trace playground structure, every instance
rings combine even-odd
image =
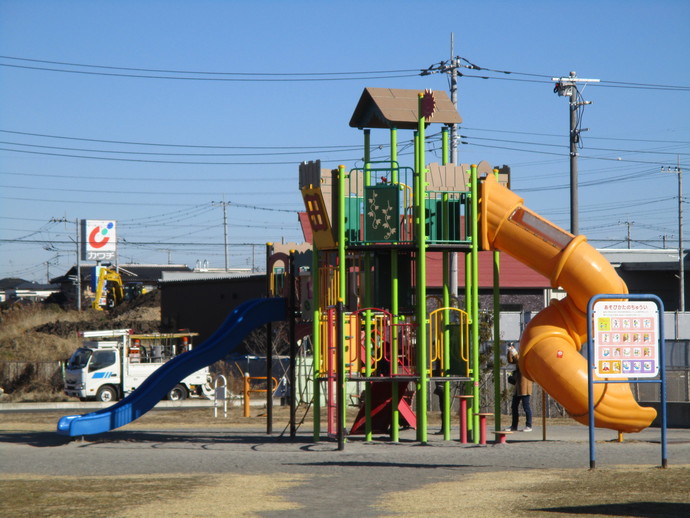
[[[447,125],[462,122],[459,115],[444,92],[366,88],[349,125],[364,130],[364,166],[350,169],[321,170],[319,161],[300,164],[299,183],[312,233],[313,244],[308,309],[303,307],[301,329],[297,331],[296,273],[291,256],[267,253],[267,292],[271,298],[250,300],[236,308],[214,334],[196,348],[172,359],[148,378],[135,392],[111,407],[87,415],[62,417],[57,425],[59,434],[74,436],[102,433],[124,425],[146,413],[185,376],[226,356],[254,329],[268,324],[267,341],[271,338],[270,322],[286,319],[290,326],[290,387],[295,387],[295,337],[304,335],[304,322],[311,322],[311,340],[314,347],[314,441],[321,440],[321,393],[326,392],[329,434],[342,440],[346,432],[347,383],[364,383],[360,412],[349,433],[372,438],[373,433],[388,433],[397,442],[401,426],[415,427],[418,442],[427,443],[427,411],[431,381],[441,387],[444,440],[450,440],[451,382],[462,384],[466,396],[472,396],[463,419],[469,423],[474,443],[480,442],[480,421],[486,417],[479,404],[479,338],[478,253],[486,249],[505,252],[549,278],[553,287],[564,287],[569,297],[554,302],[531,321],[521,337],[520,370],[538,383],[582,424],[588,422],[588,388],[586,360],[578,353],[587,333],[586,305],[592,296],[602,293],[627,293],[627,288],[610,265],[580,236],[573,236],[523,206],[523,200],[504,186],[506,178],[485,163],[469,166],[448,164],[448,126],[441,128],[442,164],[425,164],[426,126],[435,123]],[[627,383],[599,386],[595,393],[594,424],[622,432],[637,432],[650,425],[657,412],[638,406]],[[440,306],[428,311],[426,263],[430,253],[443,257],[443,282]],[[465,255],[464,308],[451,306],[450,253]],[[388,161],[371,160],[371,128],[389,130],[391,152]],[[405,168],[398,161],[398,130],[414,129],[414,166]],[[272,267],[281,261],[287,274],[279,291]],[[499,335],[494,333],[494,374],[500,367]],[[295,390],[291,390],[290,436],[295,432]],[[268,434],[271,430],[272,397],[268,397]],[[500,400],[496,396],[494,414],[500,424]],[[272,366],[272,346],[268,346],[267,366]],[[495,390],[498,394],[500,380],[494,375]],[[500,308],[494,303],[495,322]],[[275,296],[280,290],[287,298]]]
[[[417,441],[427,442],[427,413],[430,381],[442,385],[443,438],[450,439],[450,382],[461,382],[472,399],[466,415],[475,442],[479,441],[479,396],[479,353],[478,254],[480,250],[503,251],[550,279],[553,287],[564,287],[569,297],[553,303],[530,322],[521,339],[520,370],[552,395],[578,422],[587,423],[587,361],[578,353],[586,338],[586,309],[589,298],[600,293],[628,293],[625,285],[605,259],[580,236],[569,234],[523,206],[523,200],[504,186],[506,179],[486,164],[467,166],[448,164],[448,126],[462,120],[444,92],[366,88],[362,94],[349,125],[361,129],[364,137],[363,166],[347,170],[343,164],[336,170],[321,170],[319,161],[301,164],[299,183],[313,237],[312,311],[314,354],[314,399],[319,402],[321,390],[327,391],[328,433],[342,439],[345,433],[346,383],[365,382],[360,412],[349,434],[364,433],[368,441],[374,433],[388,431],[395,442],[402,423],[416,428]],[[637,432],[650,425],[657,412],[638,406],[627,383],[596,392],[595,425],[625,432]],[[432,312],[427,311],[427,257],[434,252],[443,256],[442,305]],[[453,251],[465,256],[464,309],[450,306],[449,256]],[[442,164],[425,164],[426,128],[433,123],[444,124],[441,134]],[[371,129],[389,129],[390,159],[382,161],[371,160]],[[398,160],[398,131],[402,129],[414,130],[414,166],[405,168]],[[321,437],[319,407],[314,411],[314,439]],[[494,370],[500,362],[499,339],[494,337]],[[416,403],[413,413],[410,402],[413,393]],[[495,413],[499,419],[500,408],[497,397]],[[495,321],[500,308],[494,305]],[[495,390],[499,394],[497,375]]]

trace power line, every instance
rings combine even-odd
[[[102,206],[106,205],[117,206],[132,206],[141,207],[143,203],[139,202],[96,200],[91,201],[83,200],[69,200],[61,199],[57,200],[4,196],[0,195],[0,199],[20,201],[48,203],[59,203],[64,206],[66,204],[72,205],[76,204],[87,205],[98,205]],[[301,209],[281,209],[273,207],[262,207],[250,205],[238,204],[234,204],[235,206],[249,208],[253,208],[257,210],[277,212],[296,213]],[[171,203],[159,203],[150,201],[146,201],[146,206],[161,206],[165,207],[169,206],[182,207],[195,207],[191,204]]]
[[[303,77],[304,73],[297,73],[287,74],[283,77],[268,77],[263,73],[204,73],[208,74],[217,74],[206,77],[198,76],[185,76],[123,73],[57,68],[0,63],[0,66],[19,69],[97,76],[165,80],[189,81],[224,82],[325,82],[382,79],[413,77],[418,75],[417,70],[413,73],[382,73],[383,75],[373,75],[369,72],[364,72],[360,75],[352,75],[348,77],[334,77],[334,74],[348,74],[346,73],[321,73],[307,74],[315,77]],[[218,77],[218,74],[228,75],[235,74],[243,75],[245,77]],[[185,74],[188,72],[177,72]]]
[[[70,140],[89,142],[128,145],[162,147],[214,149],[246,149],[265,150],[282,149],[301,150],[307,152],[311,151],[334,150],[351,150],[355,145],[312,146],[230,146],[208,145],[184,144],[177,144],[153,142],[147,142],[127,141],[100,139],[47,134],[0,129],[0,133],[4,133],[45,138]],[[389,144],[380,144],[386,146]]]
[[[542,136],[560,138],[564,138],[568,136],[565,134],[559,134],[545,133],[531,132],[512,130],[506,130],[487,128],[480,128],[467,126],[463,126],[463,129],[473,131],[480,131],[500,133],[519,134],[538,136]],[[588,136],[588,139],[597,140],[611,140],[618,141],[641,142],[654,143],[677,144],[690,144],[690,141],[647,139],[620,138],[616,137],[604,137]]]
[[[187,196],[214,196],[218,194],[218,191],[201,192],[195,191],[167,191],[157,190],[153,191],[133,190],[129,189],[121,190],[108,189],[109,194],[132,195],[144,195]],[[49,190],[57,192],[82,193],[102,194],[102,190],[98,189],[64,188],[52,187]],[[232,194],[245,196],[249,195],[276,196],[286,196],[282,192],[248,191],[242,191],[240,192],[235,190]],[[3,188],[8,189],[35,190],[42,191],[46,189],[44,186],[30,186],[2,185]]]
[[[201,81],[258,82],[301,82],[338,81],[411,77],[448,71],[449,62],[443,61],[424,70],[414,69],[338,72],[226,72],[110,66],[37,59],[0,55],[0,59],[47,65],[76,68],[58,68],[43,66],[0,63],[0,66],[41,71],[90,75],[150,79]],[[463,67],[469,70],[490,72],[501,76],[462,74],[458,72],[458,76],[487,80],[492,79],[524,82],[549,83],[548,78],[554,74],[537,74],[491,68],[477,65],[459,56],[453,59],[461,60],[467,63]],[[617,88],[676,91],[690,91],[690,86],[678,85],[602,80],[597,86]],[[522,79],[511,76],[520,76],[544,79]]]
[[[285,182],[294,183],[294,179],[282,177],[275,178],[257,178],[253,176],[250,178],[230,178],[226,177],[218,178],[201,178],[197,177],[193,178],[144,177],[140,176],[135,177],[119,176],[109,175],[105,177],[101,177],[89,175],[73,175],[59,174],[37,173],[27,173],[0,171],[0,175],[27,177],[73,179],[95,181],[141,181],[149,182],[153,181],[158,182],[188,182],[197,183],[204,182],[243,183],[248,183],[267,182],[276,183]]]
[[[499,149],[529,153],[545,155],[561,156],[561,157],[570,155],[566,153],[563,153],[523,149],[512,147],[491,145],[479,144],[466,141],[461,141],[462,144],[477,147],[495,149]],[[648,161],[628,159],[620,157],[607,157],[583,155],[578,154],[578,157],[582,159],[596,160],[613,161],[623,163],[633,163],[655,165],[661,165],[667,162],[663,160],[653,161]]]
[[[233,165],[250,166],[273,165],[294,165],[299,163],[299,161],[262,161],[240,162],[220,162],[188,161],[161,160],[125,158],[115,157],[105,157],[78,155],[62,153],[58,153],[34,151],[5,148],[0,148],[0,151],[4,151],[28,154],[48,156],[57,156],[69,158],[96,160],[133,162],[140,163],[154,163],[184,165]],[[360,160],[358,156],[357,158],[341,158],[338,160],[349,161]]]
[[[45,60],[5,56],[0,55],[0,59],[6,59],[29,62],[58,65],[91,68],[114,70],[158,73],[167,73],[190,74],[205,75],[258,76],[314,76],[369,74],[397,73],[406,72],[417,72],[417,69],[397,70],[364,71],[342,72],[292,72],[288,73],[268,72],[227,72],[205,71],[174,70],[166,69],[140,68],[109,66]]]
[[[602,148],[588,146],[588,149],[598,151],[609,151],[619,153],[631,153],[654,154],[668,154],[676,156],[679,155],[690,156],[690,153],[686,153],[674,151],[644,150],[640,149],[632,150],[628,149]],[[514,140],[500,139],[484,137],[477,137],[466,135],[460,135],[460,138],[469,139],[510,143],[550,147],[563,147],[559,144],[551,144],[540,142],[535,142]]]

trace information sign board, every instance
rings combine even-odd
[[[596,376],[610,378],[649,378],[658,376],[660,367],[659,362],[660,341],[659,330],[659,307],[652,301],[631,301],[599,300],[594,303],[592,310],[593,338],[593,369]]]

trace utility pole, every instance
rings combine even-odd
[[[76,247],[76,274],[72,280],[75,284],[76,292],[76,308],[79,313],[81,310],[81,284],[80,265],[81,267],[80,258],[81,249],[80,234],[80,219],[75,219],[76,235],[75,241]],[[68,223],[68,219],[64,218],[52,218],[48,221],[58,223]],[[47,282],[51,282],[49,278]]]
[[[591,103],[591,101],[578,101],[580,94],[576,83],[590,83],[599,82],[599,79],[586,79],[577,77],[576,72],[572,71],[568,77],[552,78],[552,81],[557,81],[553,91],[560,96],[569,96],[570,126],[569,138],[570,146],[570,179],[571,233],[575,235],[579,235],[579,221],[578,214],[579,210],[578,189],[578,174],[577,149],[580,142],[580,134],[583,130],[579,128],[581,121],[578,116],[581,107]]]
[[[227,206],[230,205],[230,202],[223,201],[221,202],[212,202],[212,205],[219,205],[223,207],[223,216],[224,238],[224,257],[225,261],[224,264],[226,273],[229,269],[228,239],[227,213]]]
[[[627,248],[631,250],[631,228],[633,224],[634,226],[635,221],[619,221],[619,224],[623,224],[627,225]]]
[[[682,206],[683,202],[682,179],[682,170],[680,166],[679,156],[678,159],[678,165],[674,168],[661,168],[661,172],[675,172],[678,176],[678,243],[679,265],[679,312],[685,312],[685,295],[684,266],[683,224],[683,215]]]
[[[76,279],[77,311],[81,313],[82,299],[82,293],[81,272],[80,270],[81,266],[81,252],[80,229],[80,220],[76,218],[75,222],[76,230]]]
[[[451,100],[456,110],[458,106],[457,91],[457,82],[459,62],[459,57],[454,56],[454,34],[451,32],[451,46],[450,50],[451,62],[451,79],[450,86]],[[449,288],[451,296],[458,300],[458,252],[451,252],[449,257],[450,261],[449,284]],[[450,128],[450,162],[457,165],[458,161],[458,149],[457,124],[453,123]]]
[[[454,55],[454,34],[451,32],[450,59],[431,66],[421,72],[422,76],[438,73],[445,73],[450,75],[450,94],[451,100],[456,110],[458,102],[457,97],[458,82],[457,80],[459,75],[458,70],[460,67],[460,57]],[[449,270],[449,289],[452,297],[457,300],[458,294],[458,252],[451,252],[449,257],[450,261]],[[458,161],[458,147],[457,124],[450,124],[450,162],[457,165]]]

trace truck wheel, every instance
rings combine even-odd
[[[96,401],[107,402],[112,402],[117,400],[117,393],[115,389],[111,386],[102,386],[98,391],[96,397]]]
[[[185,386],[181,384],[177,384],[168,394],[167,399],[171,401],[181,401],[186,399],[188,394],[187,395],[187,390]]]

